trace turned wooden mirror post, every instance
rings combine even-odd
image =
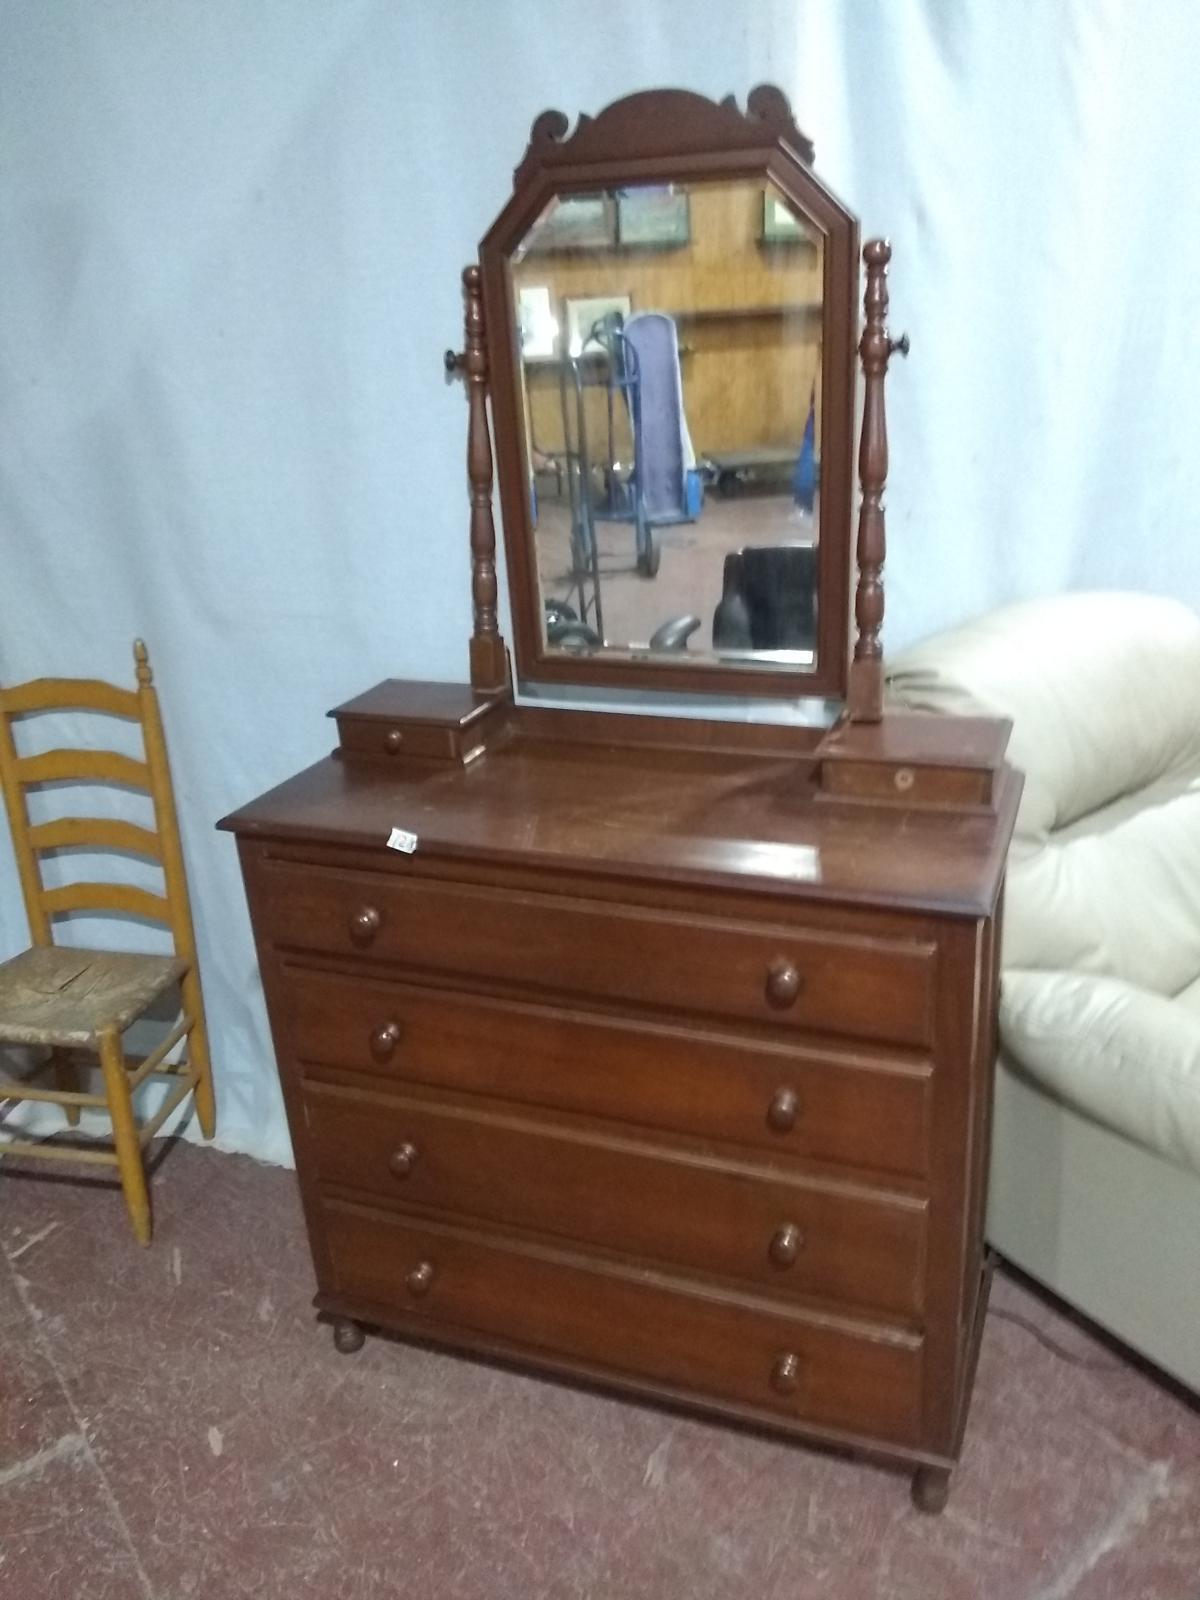
[[[464,353],[446,352],[445,364],[448,375],[461,375],[465,379],[468,402],[467,467],[470,490],[470,535],[473,617],[473,627],[469,648],[471,687],[485,693],[509,691],[512,682],[507,652],[498,624],[498,589],[496,569],[496,538],[492,505],[493,459],[487,411],[488,373],[480,268],[472,263],[462,273],[464,304]]]
[[[864,404],[859,453],[861,497],[857,543],[858,577],[855,600],[855,616],[858,630],[850,678],[848,711],[852,721],[877,722],[883,717],[883,655],[881,633],[885,605],[882,572],[886,554],[885,516],[883,498],[888,466],[888,450],[884,386],[891,355],[896,352],[906,357],[909,349],[908,335],[892,341],[887,328],[888,303],[887,272],[891,256],[890,241],[875,239],[865,245],[866,285],[864,299],[865,322],[859,348],[864,374]]]

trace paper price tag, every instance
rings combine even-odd
[[[387,840],[387,847],[408,854],[414,853],[418,843],[418,836],[414,833],[402,829],[398,827],[393,827]]]

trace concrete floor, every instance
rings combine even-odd
[[[7,1168],[0,1175],[0,1590],[7,1600],[271,1600],[312,1595],[347,1600],[816,1600],[1195,1600],[1200,1593],[1200,1410],[1018,1282],[998,1276],[963,1458],[944,1515],[930,1519],[910,1508],[907,1480],[885,1470],[377,1338],[355,1357],[340,1357],[310,1311],[312,1279],[293,1174],[180,1143],[167,1150],[152,1184],[158,1231],[149,1251],[131,1243],[119,1195],[105,1184]]]

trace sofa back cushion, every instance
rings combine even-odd
[[[1027,780],[1010,861],[1003,958],[1005,966],[1087,972],[1123,980],[1170,996],[1200,975],[1200,617],[1175,601],[1140,594],[1073,594],[1015,605],[925,642],[898,657],[889,671],[889,693],[910,708],[1007,716],[1015,723],[1008,755]]]
[[[914,708],[1011,717],[1015,726],[1008,758],[1027,775],[1018,832],[1023,839],[1038,839],[1174,771],[1200,764],[1200,617],[1181,603],[1160,597],[1128,593],[1075,593],[1009,606],[903,652],[889,667],[889,690],[899,701]]]

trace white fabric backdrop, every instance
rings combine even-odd
[[[233,842],[212,830],[216,818],[330,748],[324,709],[386,675],[464,678],[469,623],[463,396],[440,378],[442,348],[460,339],[459,271],[502,201],[536,111],[594,109],[635,88],[672,84],[741,98],[760,79],[781,83],[817,146],[818,170],[876,232],[893,237],[893,328],[910,330],[914,354],[889,383],[893,447],[887,637],[892,646],[1013,596],[1091,585],[1172,591],[1200,604],[1198,340],[1194,282],[1200,247],[1199,7],[1191,0],[824,0],[585,0],[253,0],[0,0],[0,681],[60,673],[128,680],[133,634],[150,641],[172,748],[218,1070],[222,1143],[280,1160],[289,1156]],[[26,930],[10,858],[0,847],[0,957],[23,946]]]

